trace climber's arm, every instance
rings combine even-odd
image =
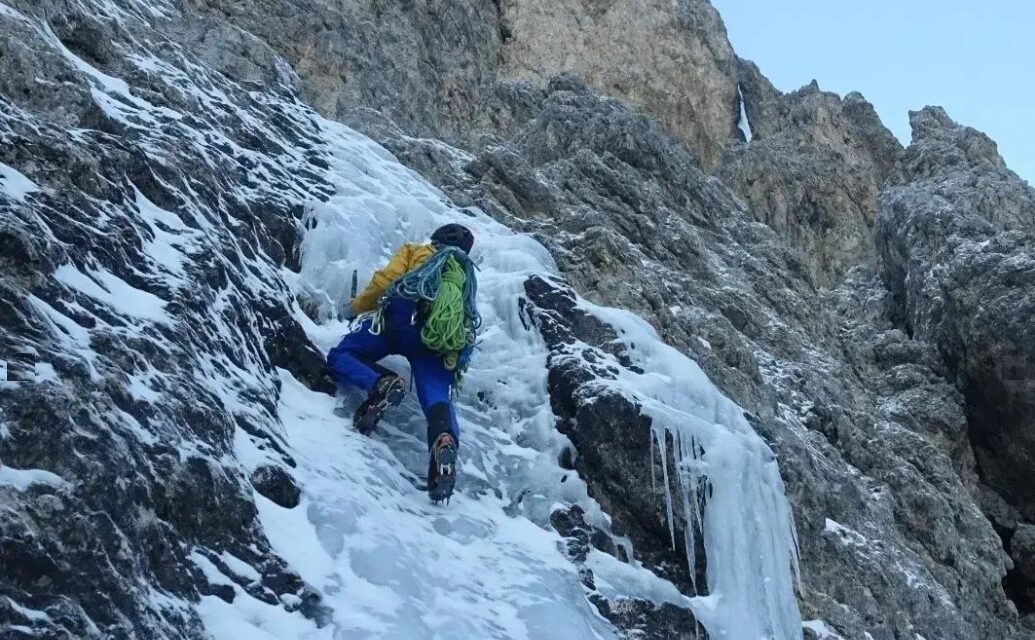
[[[363,313],[374,310],[380,297],[391,283],[408,272],[410,264],[410,247],[407,243],[399,249],[385,267],[375,272],[372,276],[370,282],[358,296],[351,303],[352,310],[356,313]]]

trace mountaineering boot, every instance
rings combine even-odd
[[[457,446],[452,436],[448,433],[442,433],[438,437],[432,447],[429,458],[428,491],[431,501],[436,504],[444,500],[447,504],[455,488],[456,477]]]
[[[400,377],[393,374],[380,376],[367,398],[357,409],[353,419],[354,425],[363,435],[369,435],[376,427],[383,414],[388,407],[398,406],[403,400],[405,393],[405,389],[403,381]]]

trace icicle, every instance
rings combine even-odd
[[[657,428],[652,427],[651,431],[658,440],[658,450],[661,457],[666,507],[667,521],[669,528],[671,544],[673,549],[676,549],[675,536],[675,527],[671,491],[671,486],[669,480],[667,453],[667,444],[665,438],[668,432],[665,428]]]
[[[656,481],[654,465],[655,443],[655,433],[652,427],[650,441],[650,471],[652,492],[656,492]]]
[[[724,604],[716,609],[698,611],[698,617],[711,633],[725,634],[730,637],[775,638],[794,637],[801,624],[794,593],[800,590],[797,537],[774,455],[744,420],[741,424],[716,406],[715,423],[691,418],[689,424],[674,426],[655,414],[651,432],[651,463],[653,467],[655,439],[661,460],[666,500],[666,512],[673,549],[676,541],[672,489],[668,468],[668,436],[672,436],[672,453],[685,520],[683,538],[692,588],[699,594],[697,556],[699,545],[703,544],[707,560],[708,594],[719,596]]]

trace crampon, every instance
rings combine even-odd
[[[448,504],[455,488],[456,476],[457,446],[452,436],[448,433],[443,433],[438,436],[433,445],[430,454],[427,488],[430,500],[436,504],[444,503]]]
[[[398,406],[402,401],[405,395],[405,389],[402,379],[393,375],[386,375],[379,379],[367,398],[356,410],[353,420],[355,428],[363,434],[368,435],[373,432],[384,413],[390,407]]]

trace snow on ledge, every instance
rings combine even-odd
[[[58,488],[65,488],[68,483],[61,477],[51,472],[40,469],[17,469],[0,464],[0,486],[13,486],[17,491],[22,492],[27,491],[31,485],[38,484],[48,485]]]
[[[39,191],[39,187],[31,180],[13,168],[0,162],[0,193],[3,193],[20,203],[24,203],[27,195]]]
[[[837,633],[833,630],[822,620],[817,619],[803,622],[802,627],[815,633],[818,640],[844,640],[843,636]]]

